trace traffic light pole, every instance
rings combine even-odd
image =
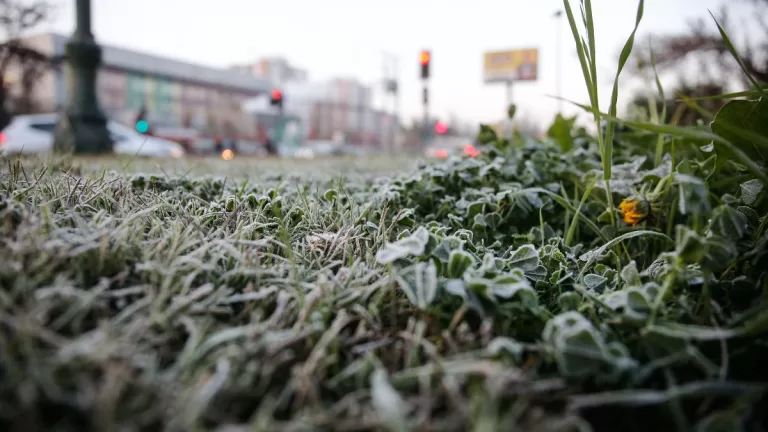
[[[429,93],[428,80],[424,79],[423,82],[423,107],[424,123],[425,129],[428,128],[429,120]]]
[[[509,112],[509,110],[513,103],[513,89],[514,81],[510,79],[506,83],[506,107],[505,114]],[[513,131],[512,120],[507,116],[509,123],[509,138],[511,139],[513,135]]]

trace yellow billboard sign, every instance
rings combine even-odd
[[[484,55],[484,83],[520,81],[533,81],[537,80],[538,70],[538,48],[530,48],[528,49],[521,49],[487,52]]]

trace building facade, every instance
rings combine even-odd
[[[295,82],[306,82],[308,78],[307,71],[293,66],[285,59],[281,57],[271,57],[267,58],[263,58],[249,64],[234,65],[230,69],[250,75],[266,79],[273,85],[277,87],[281,87],[288,83]]]
[[[132,119],[142,106],[146,107],[150,120],[164,125],[194,127],[212,134],[220,133],[226,124],[234,125],[240,134],[247,135],[254,133],[246,115],[242,112],[241,105],[247,100],[269,92],[272,87],[268,79],[231,70],[208,67],[170,59],[102,44],[102,65],[97,76],[97,91],[102,107],[109,117],[121,120]],[[34,96],[42,111],[58,110],[66,105],[71,74],[68,65],[63,61],[65,44],[69,38],[60,34],[48,33],[24,39],[24,43],[58,61],[58,66],[44,75],[36,87]]]
[[[343,135],[348,143],[370,146],[385,147],[390,146],[398,129],[393,115],[374,108],[372,102],[372,92],[371,88],[355,80],[349,79],[332,79],[327,81],[315,82],[290,82],[282,85],[284,114],[296,117],[301,121],[304,138],[310,140],[331,140],[336,136]],[[250,101],[245,105],[248,112],[252,113],[255,119],[260,122],[262,118],[266,119],[274,115],[275,111],[269,104],[269,97],[260,97]]]

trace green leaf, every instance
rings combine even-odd
[[[522,362],[525,349],[525,345],[513,339],[506,337],[496,337],[487,345],[486,351],[490,356],[495,357],[499,356],[502,352],[511,355],[517,363]]]
[[[513,273],[502,275],[494,278],[490,287],[492,293],[497,297],[507,299],[518,298],[524,303],[531,306],[535,305],[537,301],[535,292],[532,287],[529,281],[520,274]]]
[[[578,308],[582,300],[582,296],[576,292],[570,291],[561,294],[558,298],[558,305],[563,312],[572,311],[576,311]]]
[[[561,114],[557,114],[555,120],[548,130],[546,135],[550,138],[558,145],[563,152],[567,152],[573,149],[574,141],[571,131],[573,130],[576,117],[564,118]]]
[[[376,369],[372,374],[370,379],[372,404],[382,424],[391,432],[407,432],[406,414],[407,406],[398,392],[393,388],[388,379],[387,372],[383,369]]]
[[[623,267],[621,271],[620,276],[622,280],[629,287],[638,287],[642,285],[642,283],[637,267],[636,262],[633,260]]]
[[[400,287],[406,295],[411,303],[421,309],[425,309],[434,302],[438,288],[437,268],[433,261],[426,262],[428,263],[421,262],[404,269],[396,274],[395,277]]]
[[[754,204],[757,200],[759,196],[764,189],[763,183],[756,179],[747,181],[741,184],[742,200],[745,204],[750,205]]]
[[[600,257],[608,250],[619,244],[621,241],[643,236],[663,238],[670,242],[674,242],[667,235],[653,231],[647,230],[634,230],[617,237],[598,248],[587,252],[581,255],[579,259],[587,262],[582,268],[580,279],[583,279],[584,272]]]
[[[595,292],[600,293],[604,290],[608,280],[604,277],[600,275],[594,274],[587,274],[583,280],[585,286],[590,290]]]
[[[716,208],[713,213],[710,224],[710,229],[717,235],[733,241],[741,239],[747,231],[748,225],[748,219],[743,213],[727,205],[723,205]]]
[[[514,104],[510,104],[508,108],[507,115],[509,120],[513,120],[516,113],[516,105]]]
[[[762,98],[758,100],[733,100],[724,105],[716,115],[711,125],[712,131],[721,137],[731,142],[754,161],[765,161],[765,153],[768,149],[768,99]],[[728,149],[721,146],[715,141],[716,152],[722,156],[727,157],[730,153]]]
[[[686,264],[694,264],[698,263],[703,259],[707,252],[706,243],[696,232],[687,227],[682,225],[678,225],[676,233],[676,252],[679,258]]]
[[[529,244],[523,246],[511,253],[507,261],[511,268],[518,268],[524,272],[533,271],[540,265],[540,258],[535,246]]]
[[[679,209],[682,214],[691,214],[708,215],[711,209],[708,197],[708,191],[704,181],[694,176],[682,174],[675,175],[675,183],[678,187],[679,193],[678,205]]]
[[[460,279],[463,275],[465,271],[473,266],[475,262],[474,258],[470,253],[460,250],[453,250],[450,254],[446,276],[451,278]]]
[[[424,227],[420,227],[413,234],[397,241],[386,245],[376,253],[376,260],[381,264],[388,264],[400,259],[410,256],[419,256],[423,255],[430,238],[429,232]]]

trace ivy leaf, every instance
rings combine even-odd
[[[380,420],[387,428],[390,432],[407,432],[406,415],[406,405],[399,393],[393,388],[388,379],[386,370],[381,369],[376,369],[372,374],[370,379],[372,404]]]
[[[430,261],[427,263],[421,262],[413,265],[403,270],[394,276],[398,284],[412,303],[420,309],[425,309],[435,301],[438,288],[437,270],[434,262]]]
[[[643,285],[637,267],[636,262],[632,259],[621,271],[620,276],[622,280],[629,287],[637,287]]]
[[[525,345],[513,339],[506,337],[496,337],[487,345],[486,351],[490,356],[495,357],[499,356],[502,352],[511,355],[518,363],[522,362],[525,349]]]
[[[682,214],[700,214],[704,215],[709,214],[711,208],[708,198],[708,191],[704,181],[694,176],[682,174],[676,174],[675,181],[679,190],[679,209]]]
[[[586,274],[583,280],[585,286],[590,290],[598,293],[602,293],[607,283],[608,279],[600,275],[594,274]]]
[[[742,200],[745,204],[750,205],[754,204],[757,200],[759,195],[763,191],[764,187],[763,183],[760,180],[754,179],[743,183],[740,185],[742,194]]]
[[[475,261],[473,256],[467,252],[460,250],[453,250],[450,254],[446,276],[452,278],[461,278],[466,270],[470,268],[474,265]]]
[[[381,264],[388,264],[400,259],[410,256],[420,256],[424,254],[427,245],[430,239],[429,232],[423,227],[419,227],[416,232],[393,243],[389,243],[376,253],[376,260]]]
[[[725,104],[717,113],[711,125],[712,132],[732,143],[736,148],[753,161],[762,161],[768,149],[768,100],[761,99],[757,100],[732,100]],[[724,161],[733,159],[733,151],[728,147],[716,141],[714,145],[720,159]]]
[[[537,303],[536,295],[530,283],[521,273],[512,273],[502,275],[495,278],[492,282],[491,287],[491,291],[495,296],[506,299],[511,299],[517,297],[526,305],[533,306]]]
[[[745,214],[727,205],[723,205],[716,208],[713,212],[710,224],[710,228],[714,234],[734,241],[742,238],[746,232],[748,227],[748,220]]]
[[[523,246],[511,253],[510,257],[507,260],[511,268],[518,268],[524,272],[535,271],[540,264],[540,258],[535,246],[529,244]]]
[[[706,243],[696,232],[682,225],[677,225],[676,240],[677,245],[676,250],[678,257],[687,264],[694,264],[698,263],[703,259],[707,252]]]

